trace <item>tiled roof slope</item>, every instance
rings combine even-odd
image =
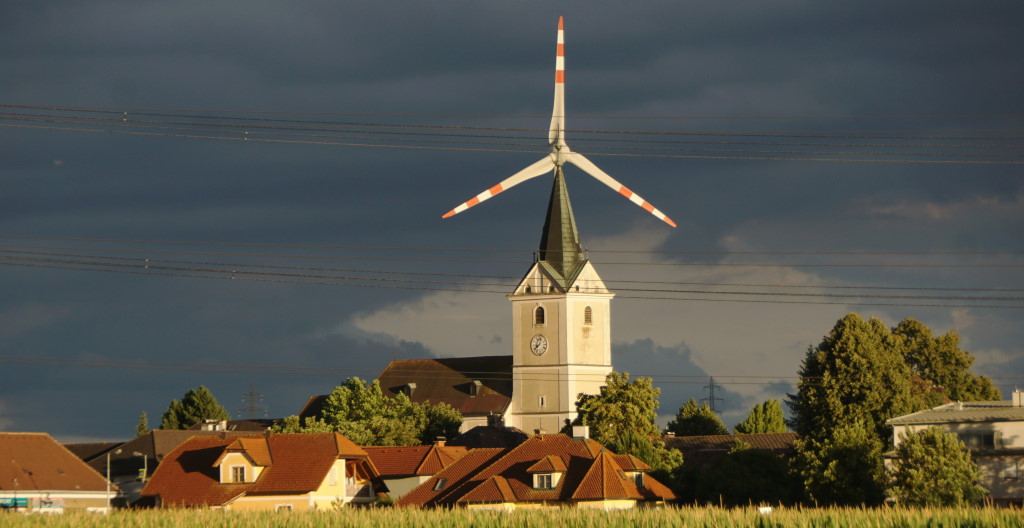
[[[478,357],[393,360],[377,378],[385,395],[395,396],[411,383],[415,383],[416,387],[410,399],[414,402],[447,403],[465,416],[495,414],[502,415],[511,401],[512,391],[512,356],[482,356]],[[301,423],[307,418],[320,417],[328,395],[316,395],[310,397],[298,415]],[[480,381],[476,396],[471,394],[474,381]]]
[[[797,437],[796,433],[786,432],[788,433],[768,433],[694,436],[663,437],[667,447],[677,449],[686,454],[698,451],[718,450],[727,451],[733,447],[738,440],[750,445],[754,449],[779,452],[787,452],[792,450],[792,445]]]
[[[237,442],[238,437],[200,436],[191,438],[169,454],[143,490],[142,496],[160,496],[162,503],[168,506],[198,506],[223,504],[243,493],[253,494],[304,493],[318,489],[337,458],[366,459],[366,453],[338,433],[313,433],[246,436],[241,439],[257,441],[265,439],[271,463],[254,483],[221,484],[215,462],[224,452],[227,447]]]
[[[428,446],[392,447],[370,446],[363,448],[378,471],[381,477],[389,478],[419,475],[423,476],[433,475],[467,453],[468,449],[464,447],[450,446],[444,446],[435,444]]]
[[[509,491],[516,502],[564,502],[576,500],[596,500],[626,498],[674,499],[675,495],[662,485],[657,487],[660,497],[641,493],[632,481],[624,475],[614,455],[592,440],[578,440],[565,435],[535,435],[517,447],[505,449],[475,449],[403,497],[397,504],[412,506],[449,506],[474,502],[508,502]],[[554,489],[534,489],[531,468],[545,464],[558,465],[551,460],[541,462],[548,456],[557,457],[566,470]]]
[[[955,402],[891,419],[886,422],[891,425],[928,424],[978,422],[1021,421],[1024,420],[1024,407],[1014,406],[1012,399],[1001,401]]]
[[[392,361],[377,378],[385,394],[396,395],[410,383],[415,383],[416,387],[410,398],[413,402],[447,403],[465,415],[485,415],[489,413],[503,414],[512,398],[512,356],[482,356],[477,357],[398,360]],[[474,380],[481,382],[476,396],[472,396],[472,388]]]
[[[107,482],[104,477],[85,463],[72,452],[45,433],[0,433],[0,490],[75,491],[105,491]]]
[[[122,444],[113,445],[110,449],[97,453],[92,453],[88,458],[80,456],[90,453],[70,444],[65,446],[75,452],[95,470],[104,475],[106,471],[106,451],[111,453],[111,475],[135,474],[144,463],[142,458],[134,453],[139,453],[148,458],[149,470],[153,471],[160,461],[168,454],[188,439],[195,436],[227,436],[231,438],[243,433],[231,431],[222,432],[214,431],[180,430],[171,430],[155,429],[143,435],[137,437]],[[120,453],[116,452],[120,448]],[[245,434],[254,434],[250,432]]]

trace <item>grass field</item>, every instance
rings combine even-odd
[[[240,513],[206,510],[168,510],[118,511],[108,516],[82,513],[25,516],[12,514],[0,516],[0,527],[132,527],[145,528],[195,526],[216,528],[229,526],[290,527],[373,527],[390,528],[409,527],[446,528],[531,527],[585,528],[604,527],[690,527],[694,528],[743,527],[901,527],[1024,527],[1024,511],[986,508],[958,509],[777,509],[769,514],[760,514],[756,508],[735,509],[681,507],[673,508],[608,512],[575,509],[519,511],[513,513],[457,510],[355,509],[309,513]]]

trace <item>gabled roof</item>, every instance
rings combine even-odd
[[[377,378],[384,394],[392,397],[407,390],[410,383],[416,384],[409,399],[415,403],[429,402],[433,404],[446,403],[459,411],[464,416],[503,415],[510,402],[512,394],[512,355],[450,358],[395,360],[388,364]],[[307,418],[321,416],[328,395],[316,395],[309,398],[298,415],[301,423]]]
[[[797,437],[797,433],[788,432],[784,433],[769,433],[691,436],[666,436],[662,438],[667,447],[680,450],[685,455],[700,451],[727,451],[733,448],[737,440],[749,444],[753,449],[781,452],[788,452],[792,450],[792,445]]]
[[[104,477],[59,443],[46,433],[0,433],[0,490],[71,491],[106,491],[106,481]]]
[[[94,452],[95,447],[79,448],[82,444],[69,444],[65,445],[89,464],[93,469],[102,474],[106,473],[106,453],[111,452],[111,475],[135,475],[144,465],[143,457],[148,457],[149,470],[153,471],[165,456],[191,437],[198,436],[226,436],[232,438],[244,433],[230,431],[165,430],[154,429],[145,434],[123,443],[116,444],[102,452]],[[86,458],[80,455],[90,455]]]
[[[540,473],[565,472],[566,468],[565,464],[560,457],[553,455],[547,455],[525,470],[529,473]]]
[[[214,466],[219,466],[225,456],[232,452],[244,454],[251,460],[254,465],[266,467],[273,464],[266,438],[262,437],[258,438],[246,437],[236,438],[233,442],[226,446],[222,453],[213,463]]]
[[[666,436],[662,438],[668,448],[677,449],[683,453],[684,464],[689,467],[700,466],[711,463],[735,447],[737,440],[746,443],[756,450],[770,452],[779,456],[788,456],[793,450],[793,442],[798,438],[796,433],[789,432],[785,433],[768,433],[746,434],[690,436]]]
[[[649,476],[644,479],[659,485],[651,487],[652,492],[642,493],[619,465],[616,456],[592,440],[574,439],[566,435],[535,435],[517,447],[505,449],[475,449],[403,497],[397,504],[411,506],[445,506],[481,502],[527,502],[567,502],[577,500],[600,500],[621,498],[663,500],[676,498],[672,492]],[[557,468],[560,462],[566,470],[553,489],[534,489],[531,470],[548,467]]]
[[[433,444],[429,446],[391,447],[377,446],[363,447],[382,478],[387,478],[414,476],[427,476],[435,474],[467,453],[469,449],[462,447]]]
[[[353,459],[366,466],[360,470],[373,475],[372,466],[365,461],[366,453],[342,435],[335,433],[307,433],[248,436],[242,438],[247,442],[238,442],[239,438],[224,436],[199,436],[191,438],[169,454],[143,490],[142,496],[160,496],[162,503],[169,506],[198,506],[223,504],[242,494],[302,494],[318,489],[338,458]],[[232,445],[258,445],[260,440],[265,441],[269,456],[273,463],[262,472],[254,483],[220,484],[219,469],[214,463]]]
[[[410,383],[416,383],[410,399],[414,402],[447,403],[465,415],[503,414],[511,401],[512,393],[512,355],[452,358],[393,360],[377,378],[385,395],[394,396],[406,389]],[[479,386],[473,383],[479,381]]]
[[[1024,407],[1014,406],[1013,400],[1003,400],[1001,401],[957,402],[942,405],[926,410],[908,414],[890,419],[885,423],[892,425],[932,424],[953,423],[1019,421],[1024,421]]]

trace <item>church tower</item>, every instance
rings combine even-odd
[[[610,302],[614,295],[607,288],[588,259],[580,242],[561,166],[556,166],[553,187],[539,249],[536,260],[512,294],[508,295],[513,310],[513,398],[507,413],[506,423],[530,433],[540,431],[555,433],[576,416],[575,402],[579,393],[598,394],[611,370]]]

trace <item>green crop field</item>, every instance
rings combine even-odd
[[[241,513],[206,510],[167,510],[117,511],[108,516],[82,513],[25,516],[14,514],[0,515],[0,527],[133,527],[144,528],[198,526],[213,528],[231,526],[304,527],[427,527],[479,527],[531,527],[585,528],[604,527],[691,527],[695,528],[744,527],[901,527],[1024,527],[1024,514],[1019,510],[984,508],[940,509],[911,509],[891,508],[869,509],[776,509],[768,514],[760,514],[756,508],[734,509],[685,507],[608,512],[576,509],[542,510],[522,510],[511,513],[487,511],[384,509],[347,509],[308,513]]]

